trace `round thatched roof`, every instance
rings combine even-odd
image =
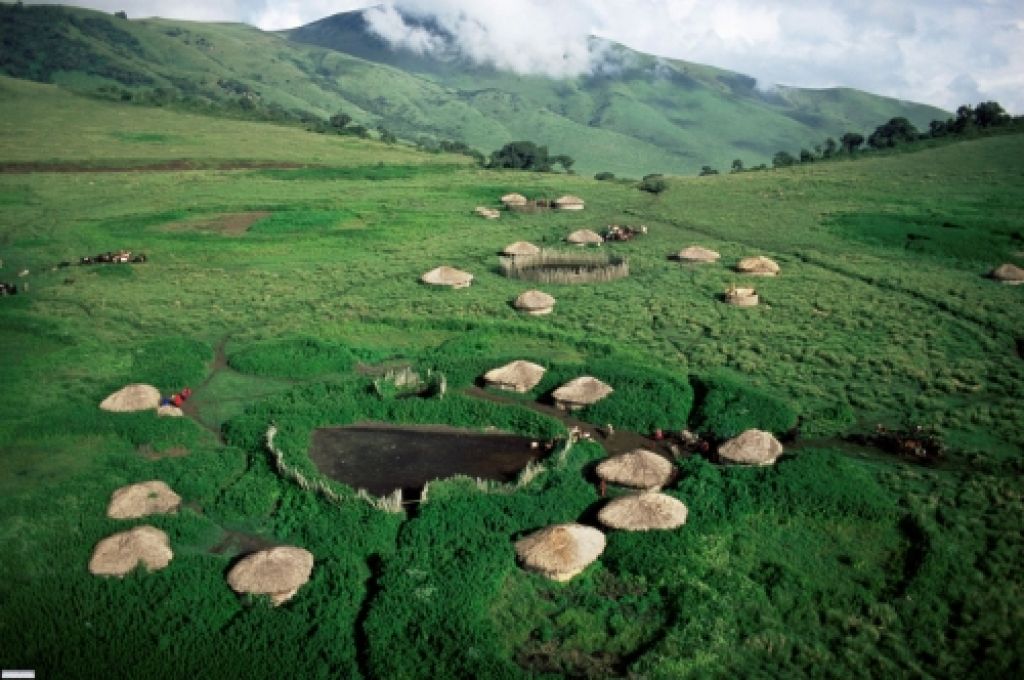
[[[716,261],[720,258],[720,254],[716,251],[704,248],[700,246],[693,245],[681,250],[677,255],[677,259],[684,262],[707,263],[712,263]]]
[[[136,567],[141,562],[149,571],[155,571],[166,567],[173,557],[167,533],[146,524],[130,530],[114,534],[100,541],[95,547],[88,566],[90,572],[97,575],[105,575],[122,577]]]
[[[749,429],[738,436],[726,442],[719,447],[718,454],[721,459],[731,463],[751,465],[772,465],[783,452],[783,446],[771,433],[755,429]]]
[[[269,594],[274,605],[279,605],[291,598],[303,584],[309,580],[314,560],[313,554],[304,549],[290,546],[281,546],[252,553],[236,563],[226,577],[232,589],[240,593]]]
[[[181,408],[168,404],[162,404],[157,409],[157,415],[163,417],[183,417],[184,413]]]
[[[519,392],[527,392],[537,385],[547,369],[537,364],[523,360],[517,360],[489,371],[484,376],[485,383],[499,388]]]
[[[107,516],[114,519],[133,519],[153,514],[176,513],[180,506],[181,498],[164,482],[160,480],[155,480],[122,487],[114,491],[107,509]]]
[[[602,461],[595,470],[600,478],[611,483],[643,489],[659,488],[664,485],[672,478],[674,471],[673,465],[665,458],[653,452],[639,448],[630,452],[617,455]]]
[[[528,200],[526,197],[518,193],[510,193],[501,197],[500,202],[506,206],[522,206],[527,204]]]
[[[570,243],[580,245],[601,244],[605,241],[602,236],[591,230],[587,229],[581,229],[571,233],[566,237],[566,241]]]
[[[531,243],[524,241],[517,241],[506,246],[502,252],[504,255],[513,256],[533,255],[541,253],[541,249],[537,246]]]
[[[780,267],[776,262],[766,257],[761,256],[742,258],[736,266],[737,271],[743,273],[764,276],[776,276],[780,271]]]
[[[610,502],[599,511],[598,518],[605,525],[611,528],[632,531],[665,530],[677,528],[686,522],[688,512],[687,507],[676,498],[654,491],[648,491],[616,498]]]
[[[473,275],[448,266],[440,266],[422,275],[420,280],[424,283],[432,285],[448,286],[456,288],[468,287],[473,279]]]
[[[128,412],[155,409],[160,405],[160,393],[158,389],[150,385],[144,384],[129,384],[105,398],[100,404],[101,409],[114,412]]]
[[[584,376],[572,380],[555,390],[552,395],[556,402],[578,407],[593,404],[606,397],[613,392],[613,388],[596,378],[589,376]]]
[[[1024,282],[1024,268],[1022,268],[1010,263],[1004,263],[990,272],[989,276],[994,279],[1012,285],[1018,285]]]
[[[474,212],[479,215],[488,219],[499,219],[501,215],[499,211],[494,209],[483,206],[476,207]]]
[[[535,315],[549,314],[556,303],[555,297],[538,290],[530,290],[521,294],[515,299],[514,304],[516,309]]]
[[[606,540],[602,532],[594,528],[578,524],[571,523],[551,526],[535,532],[521,539],[515,543],[516,554],[525,567],[538,572],[556,581],[567,581],[580,572],[599,557],[605,548]]]
[[[584,203],[583,199],[576,196],[566,195],[559,198],[554,201],[556,208],[564,210],[582,210],[584,207]]]
[[[756,306],[759,302],[759,296],[754,288],[741,288],[735,287],[729,289],[725,294],[724,298],[726,302],[732,305],[744,307]]]

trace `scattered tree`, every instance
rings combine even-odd
[[[119,12],[115,12],[114,16],[119,19],[127,20],[128,18],[127,13],[124,11],[117,11]],[[21,4],[20,2],[19,5]]]
[[[560,154],[552,157],[551,159],[552,163],[556,163],[562,166],[565,172],[572,173],[571,168],[575,161],[572,157],[564,154]]]
[[[838,147],[836,140],[829,136],[825,141],[824,146],[822,153],[822,158],[830,158],[835,155]]]
[[[778,168],[792,166],[798,161],[794,156],[786,151],[779,151],[773,156],[772,163],[773,167]]]
[[[737,158],[732,161],[731,168],[731,173],[738,173],[744,171],[744,165],[741,159]]]
[[[381,124],[377,126],[377,131],[379,134],[380,141],[381,141],[387,144],[393,144],[397,142],[397,136]]]
[[[699,174],[699,176],[706,176],[715,175],[719,174],[719,171],[708,165],[703,165]]]
[[[860,133],[848,132],[843,135],[840,139],[840,144],[842,145],[842,149],[848,154],[852,154],[859,149],[864,142],[864,137]]]
[[[1011,118],[998,102],[993,101],[981,102],[974,108],[973,115],[975,124],[981,128],[988,128],[1003,125],[1009,122]]]
[[[655,194],[659,194],[667,188],[667,183],[664,178],[663,175],[655,173],[656,174],[649,174],[643,177],[638,187],[640,190]]]
[[[614,173],[607,171],[602,171],[595,174],[594,179],[600,181],[614,180],[615,178]]]
[[[807,163],[812,162],[816,159],[814,155],[809,149],[803,148],[800,152],[799,159],[801,163]]]
[[[492,152],[487,167],[492,168],[506,168],[547,172],[551,171],[552,160],[549,156],[548,148],[544,146],[539,146],[529,141],[518,141],[505,144],[501,149]]]
[[[352,117],[340,111],[329,118],[329,122],[330,126],[338,130],[344,129],[352,121]]]
[[[868,145],[875,149],[890,148],[902,143],[916,141],[919,137],[919,133],[912,123],[905,117],[895,117],[879,127],[868,137]]]

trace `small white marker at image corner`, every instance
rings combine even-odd
[[[2,670],[0,673],[0,680],[7,680],[34,679],[36,676],[34,670]]]

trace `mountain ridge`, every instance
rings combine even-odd
[[[611,42],[604,47],[619,69],[560,80],[426,58],[390,49],[382,39],[367,33],[361,11],[337,14],[289,31],[265,32],[244,24],[213,24],[160,19],[127,20],[90,10],[57,6],[0,6],[0,71],[16,77],[56,83],[73,90],[156,103],[183,103],[197,108],[236,107],[265,109],[284,118],[326,118],[341,109],[368,129],[381,125],[407,139],[455,139],[487,152],[515,139],[529,139],[576,158],[579,172],[609,171],[636,176],[650,172],[691,174],[704,164],[726,168],[735,157],[750,165],[768,161],[776,150],[796,151],[850,131],[865,132],[899,114],[920,126],[949,114],[937,108],[880,97],[849,88],[815,90],[787,87],[761,91],[752,77],[713,67],[648,55]]]

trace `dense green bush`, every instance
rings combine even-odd
[[[710,434],[717,438],[732,438],[751,427],[780,434],[790,430],[797,425],[797,412],[782,399],[762,390],[746,385],[742,377],[723,370],[695,378],[699,398],[693,419],[693,427],[700,432]]]
[[[598,378],[613,387],[614,392],[603,400],[580,411],[578,416],[589,422],[601,425],[610,423],[619,428],[642,433],[650,433],[659,428],[665,430],[680,430],[685,428],[693,405],[694,393],[688,380],[660,370],[628,362],[608,360],[593,362],[581,367],[580,371]]]
[[[295,378],[307,378],[322,375],[348,372],[355,362],[352,351],[343,344],[325,341],[306,336],[297,336],[265,341],[249,345],[231,354],[228,358],[229,365],[240,372],[261,376]]]
[[[667,189],[667,183],[663,176],[659,174],[650,174],[643,177],[638,187],[640,190],[654,194],[659,194]]]
[[[131,382],[148,383],[156,387],[164,394],[175,392],[186,386],[196,386],[205,376],[209,362],[213,360],[213,350],[208,344],[188,338],[178,337],[167,337],[152,341],[141,346],[132,353]]]
[[[490,611],[506,578],[516,568],[513,544],[521,535],[554,523],[573,521],[596,500],[596,490],[582,477],[581,468],[601,454],[597,446],[579,445],[573,449],[565,464],[535,479],[527,488],[512,495],[479,492],[470,480],[458,479],[431,485],[430,500],[401,530],[396,554],[385,562],[378,597],[373,601],[364,627],[370,644],[368,658],[373,676],[393,678],[488,677],[524,677],[528,674],[514,663],[504,647],[503,631],[497,628]]]

